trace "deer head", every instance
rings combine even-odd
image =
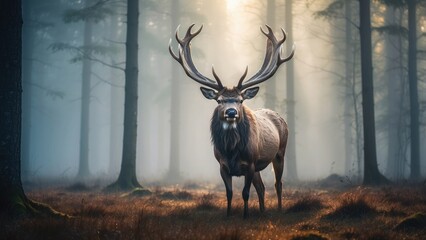
[[[178,54],[174,53],[171,46],[171,38],[169,45],[169,52],[176,61],[180,63],[186,73],[189,77],[202,85],[207,86],[200,88],[203,95],[208,99],[213,99],[217,101],[218,105],[217,110],[222,121],[227,121],[232,127],[241,120],[242,104],[244,100],[253,98],[259,92],[259,87],[253,86],[261,83],[272,77],[276,72],[281,64],[290,60],[294,54],[294,44],[291,52],[288,57],[282,58],[281,53],[282,46],[286,38],[286,33],[282,28],[283,38],[278,41],[270,27],[266,24],[267,32],[260,28],[261,32],[267,37],[266,51],[263,63],[259,71],[247,80],[245,80],[248,70],[248,66],[238,82],[237,86],[230,88],[223,86],[213,67],[212,71],[215,81],[201,74],[196,68],[192,60],[190,44],[191,40],[201,32],[203,25],[195,33],[190,33],[195,24],[192,24],[187,31],[183,39],[178,37],[179,26],[176,30],[176,39],[178,43]]]

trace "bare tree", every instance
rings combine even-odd
[[[367,185],[374,184],[379,184],[387,182],[387,179],[379,172],[377,163],[376,142],[374,107],[374,97],[373,76],[372,53],[371,23],[370,8],[370,0],[360,0],[360,32],[361,54],[362,89],[363,115],[363,122],[364,127],[363,131],[364,135],[364,176],[363,183]]]
[[[409,44],[408,57],[408,70],[410,105],[410,125],[411,153],[410,178],[413,180],[418,180],[420,177],[420,157],[419,116],[418,84],[417,75],[417,35],[416,14],[416,10],[417,0],[407,0],[408,10],[408,40]]]
[[[403,71],[402,60],[402,38],[401,34],[393,34],[389,32],[385,35],[384,40],[385,67],[383,77],[386,83],[387,93],[387,110],[386,114],[388,151],[387,152],[387,162],[386,173],[389,178],[399,179],[404,175],[402,173],[404,168],[401,163],[403,158],[403,153],[401,145],[403,144],[403,138],[402,134],[405,130],[405,124],[402,123],[403,117],[403,99],[406,97],[404,93],[403,87],[405,75]],[[397,8],[394,6],[387,6],[385,14],[385,20],[383,28],[394,29],[399,28],[401,19],[397,17]]]
[[[0,198],[0,216],[9,218],[13,218],[21,215],[42,213],[59,214],[46,205],[28,199],[22,188],[21,175],[21,132],[22,82],[21,78],[22,42],[22,9],[21,1],[0,1],[0,27],[1,31],[0,42],[0,71],[2,74],[0,78],[0,189],[1,193]]]
[[[353,168],[352,164],[354,163],[353,158],[353,146],[352,142],[353,137],[352,124],[352,118],[351,113],[352,103],[349,97],[351,95],[353,72],[353,61],[354,49],[352,25],[351,20],[352,12],[352,8],[351,1],[345,1],[345,10],[344,8],[346,18],[345,21],[345,93],[344,124],[345,153],[345,173],[349,176]]]
[[[118,79],[120,80],[120,84],[111,85],[111,91],[110,95],[111,99],[110,108],[110,133],[109,154],[109,158],[110,158],[108,171],[109,175],[113,176],[117,176],[119,172],[120,166],[120,160],[121,156],[123,127],[123,111],[121,107],[124,105],[124,88],[122,87],[123,77],[121,71],[115,71],[118,69],[110,68],[110,82],[113,83]],[[110,29],[110,43],[111,47],[116,44],[120,44],[124,46],[124,42],[119,42],[123,37],[121,31],[117,31],[122,27],[119,26],[120,16],[119,15],[111,17],[109,31]],[[117,64],[117,56],[110,56],[110,64],[116,66]],[[120,50],[120,55],[119,59],[123,59],[122,55]]]
[[[179,89],[180,83],[179,75],[180,77],[178,65],[174,64],[171,64],[172,69],[171,74],[172,78],[171,85],[171,108],[170,117],[171,121],[170,136],[170,155],[169,172],[167,178],[168,181],[172,181],[174,182],[180,180],[180,148],[179,144],[180,120],[181,119],[180,112],[181,112],[180,107],[180,91]],[[176,29],[176,24],[178,24],[180,20],[180,0],[174,0],[171,4],[171,15],[170,19],[171,23],[171,29]]]
[[[24,63],[22,67],[23,88],[24,92],[23,96],[22,129],[22,163],[21,167],[22,171],[22,178],[25,182],[27,177],[29,176],[30,166],[30,142],[31,120],[31,110],[32,94],[30,90],[31,87],[30,84],[32,81],[32,72],[33,62],[31,59],[33,55],[34,45],[34,30],[33,32],[30,26],[30,23],[32,15],[31,10],[33,2],[28,0],[24,0],[23,9],[23,15],[24,21],[23,30],[22,35],[23,33],[23,51],[22,49]]]
[[[295,106],[295,98],[294,94],[295,90],[294,83],[294,61],[290,61],[286,66],[287,95],[287,121],[289,128],[294,130],[289,131],[289,139],[287,147],[286,161],[287,171],[286,171],[288,179],[294,180],[298,179],[297,171],[296,152],[296,135],[295,131],[296,127]],[[289,37],[288,42],[293,43],[293,17],[292,8],[293,0],[286,0],[285,9],[286,13],[285,18],[285,27]],[[287,52],[291,52],[292,45],[287,43]]]
[[[118,179],[112,184],[105,189],[111,191],[120,190],[128,190],[141,187],[137,179],[136,172],[137,121],[138,103],[138,37],[139,15],[139,0],[127,0],[127,22],[126,45],[126,56],[125,79],[125,90],[124,123],[123,144],[122,159],[120,173]]]
[[[108,16],[112,15],[112,11],[108,4],[109,0],[101,1],[89,0],[85,0],[85,6],[80,9],[69,9],[64,12],[63,16],[63,20],[65,23],[84,22],[83,45],[79,47],[69,43],[54,43],[50,45],[50,49],[55,52],[60,51],[68,51],[74,53],[75,55],[71,60],[71,62],[82,62],[82,70],[81,101],[80,130],[79,166],[77,176],[77,180],[81,180],[90,177],[89,162],[89,149],[90,127],[90,102],[91,98],[92,66],[93,62],[102,63],[100,64],[118,69],[121,69],[119,67],[109,64],[96,57],[95,55],[99,55],[108,51],[108,47],[102,46],[98,44],[94,44],[92,40],[94,36],[93,31],[93,24],[105,19]]]
[[[89,136],[90,126],[89,128],[90,120],[90,97],[91,81],[92,63],[90,59],[84,58],[82,61],[82,75],[81,100],[80,133],[80,148],[79,163],[79,167],[77,175],[77,179],[82,179],[86,178],[90,176],[89,163]],[[92,42],[92,23],[89,19],[84,22],[84,46],[91,46]],[[86,8],[91,7],[91,0],[86,0]]]

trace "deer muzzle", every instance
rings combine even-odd
[[[237,109],[233,108],[229,108],[225,110],[225,112],[224,116],[227,121],[232,121],[230,122],[236,121],[236,120],[238,117],[238,113]]]

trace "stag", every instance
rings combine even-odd
[[[274,75],[280,65],[290,60],[294,54],[294,46],[288,57],[282,58],[281,49],[286,37],[286,32],[282,28],[283,38],[278,41],[270,27],[266,24],[267,32],[260,28],[263,34],[267,37],[266,52],[264,60],[260,70],[249,79],[244,81],[248,70],[248,66],[240,79],[237,86],[230,88],[223,86],[213,67],[212,71],[215,81],[201,74],[196,68],[192,59],[190,46],[191,40],[199,34],[204,26],[192,34],[193,23],[187,30],[186,35],[182,38],[178,37],[179,26],[176,30],[176,39],[178,43],[178,51],[176,55],[171,46],[171,39],[169,45],[169,51],[172,56],[183,68],[185,72],[189,77],[205,87],[200,87],[201,91],[205,98],[217,101],[218,105],[215,109],[211,121],[211,139],[214,146],[214,155],[220,165],[220,173],[226,187],[227,205],[227,216],[231,215],[231,204],[233,195],[232,176],[244,176],[245,180],[242,195],[244,202],[244,218],[248,218],[248,201],[251,184],[253,184],[258,195],[260,212],[265,211],[264,202],[265,188],[259,171],[264,169],[272,162],[275,175],[275,185],[278,201],[278,209],[282,208],[281,196],[282,192],[282,177],[284,165],[284,158],[288,136],[288,128],[284,119],[277,113],[268,109],[261,109],[254,111],[243,105],[243,101],[255,97],[259,90],[257,85],[267,80]]]

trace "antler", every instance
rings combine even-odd
[[[184,70],[187,75],[194,80],[199,83],[206,86],[219,91],[223,89],[223,86],[213,67],[212,68],[212,72],[214,77],[216,81],[208,78],[201,74],[196,68],[193,62],[191,54],[190,44],[191,40],[201,32],[203,26],[198,30],[192,34],[191,31],[195,24],[192,24],[188,29],[184,38],[181,40],[178,36],[179,26],[177,27],[176,32],[176,39],[178,43],[178,56],[173,51],[171,45],[171,38],[169,44],[169,51],[172,56],[176,61],[180,63]]]
[[[281,28],[283,34],[283,38],[278,41],[273,32],[271,28],[267,25],[266,25],[268,32],[266,33],[261,27],[260,29],[264,35],[268,37],[267,41],[266,52],[265,56],[264,61],[259,71],[253,76],[249,79],[243,83],[247,73],[248,68],[246,68],[245,72],[239,81],[237,88],[242,90],[265,81],[274,75],[278,68],[281,64],[290,60],[294,56],[295,46],[293,44],[292,50],[289,56],[285,58],[281,58],[281,51],[282,45],[286,39],[286,32]]]

